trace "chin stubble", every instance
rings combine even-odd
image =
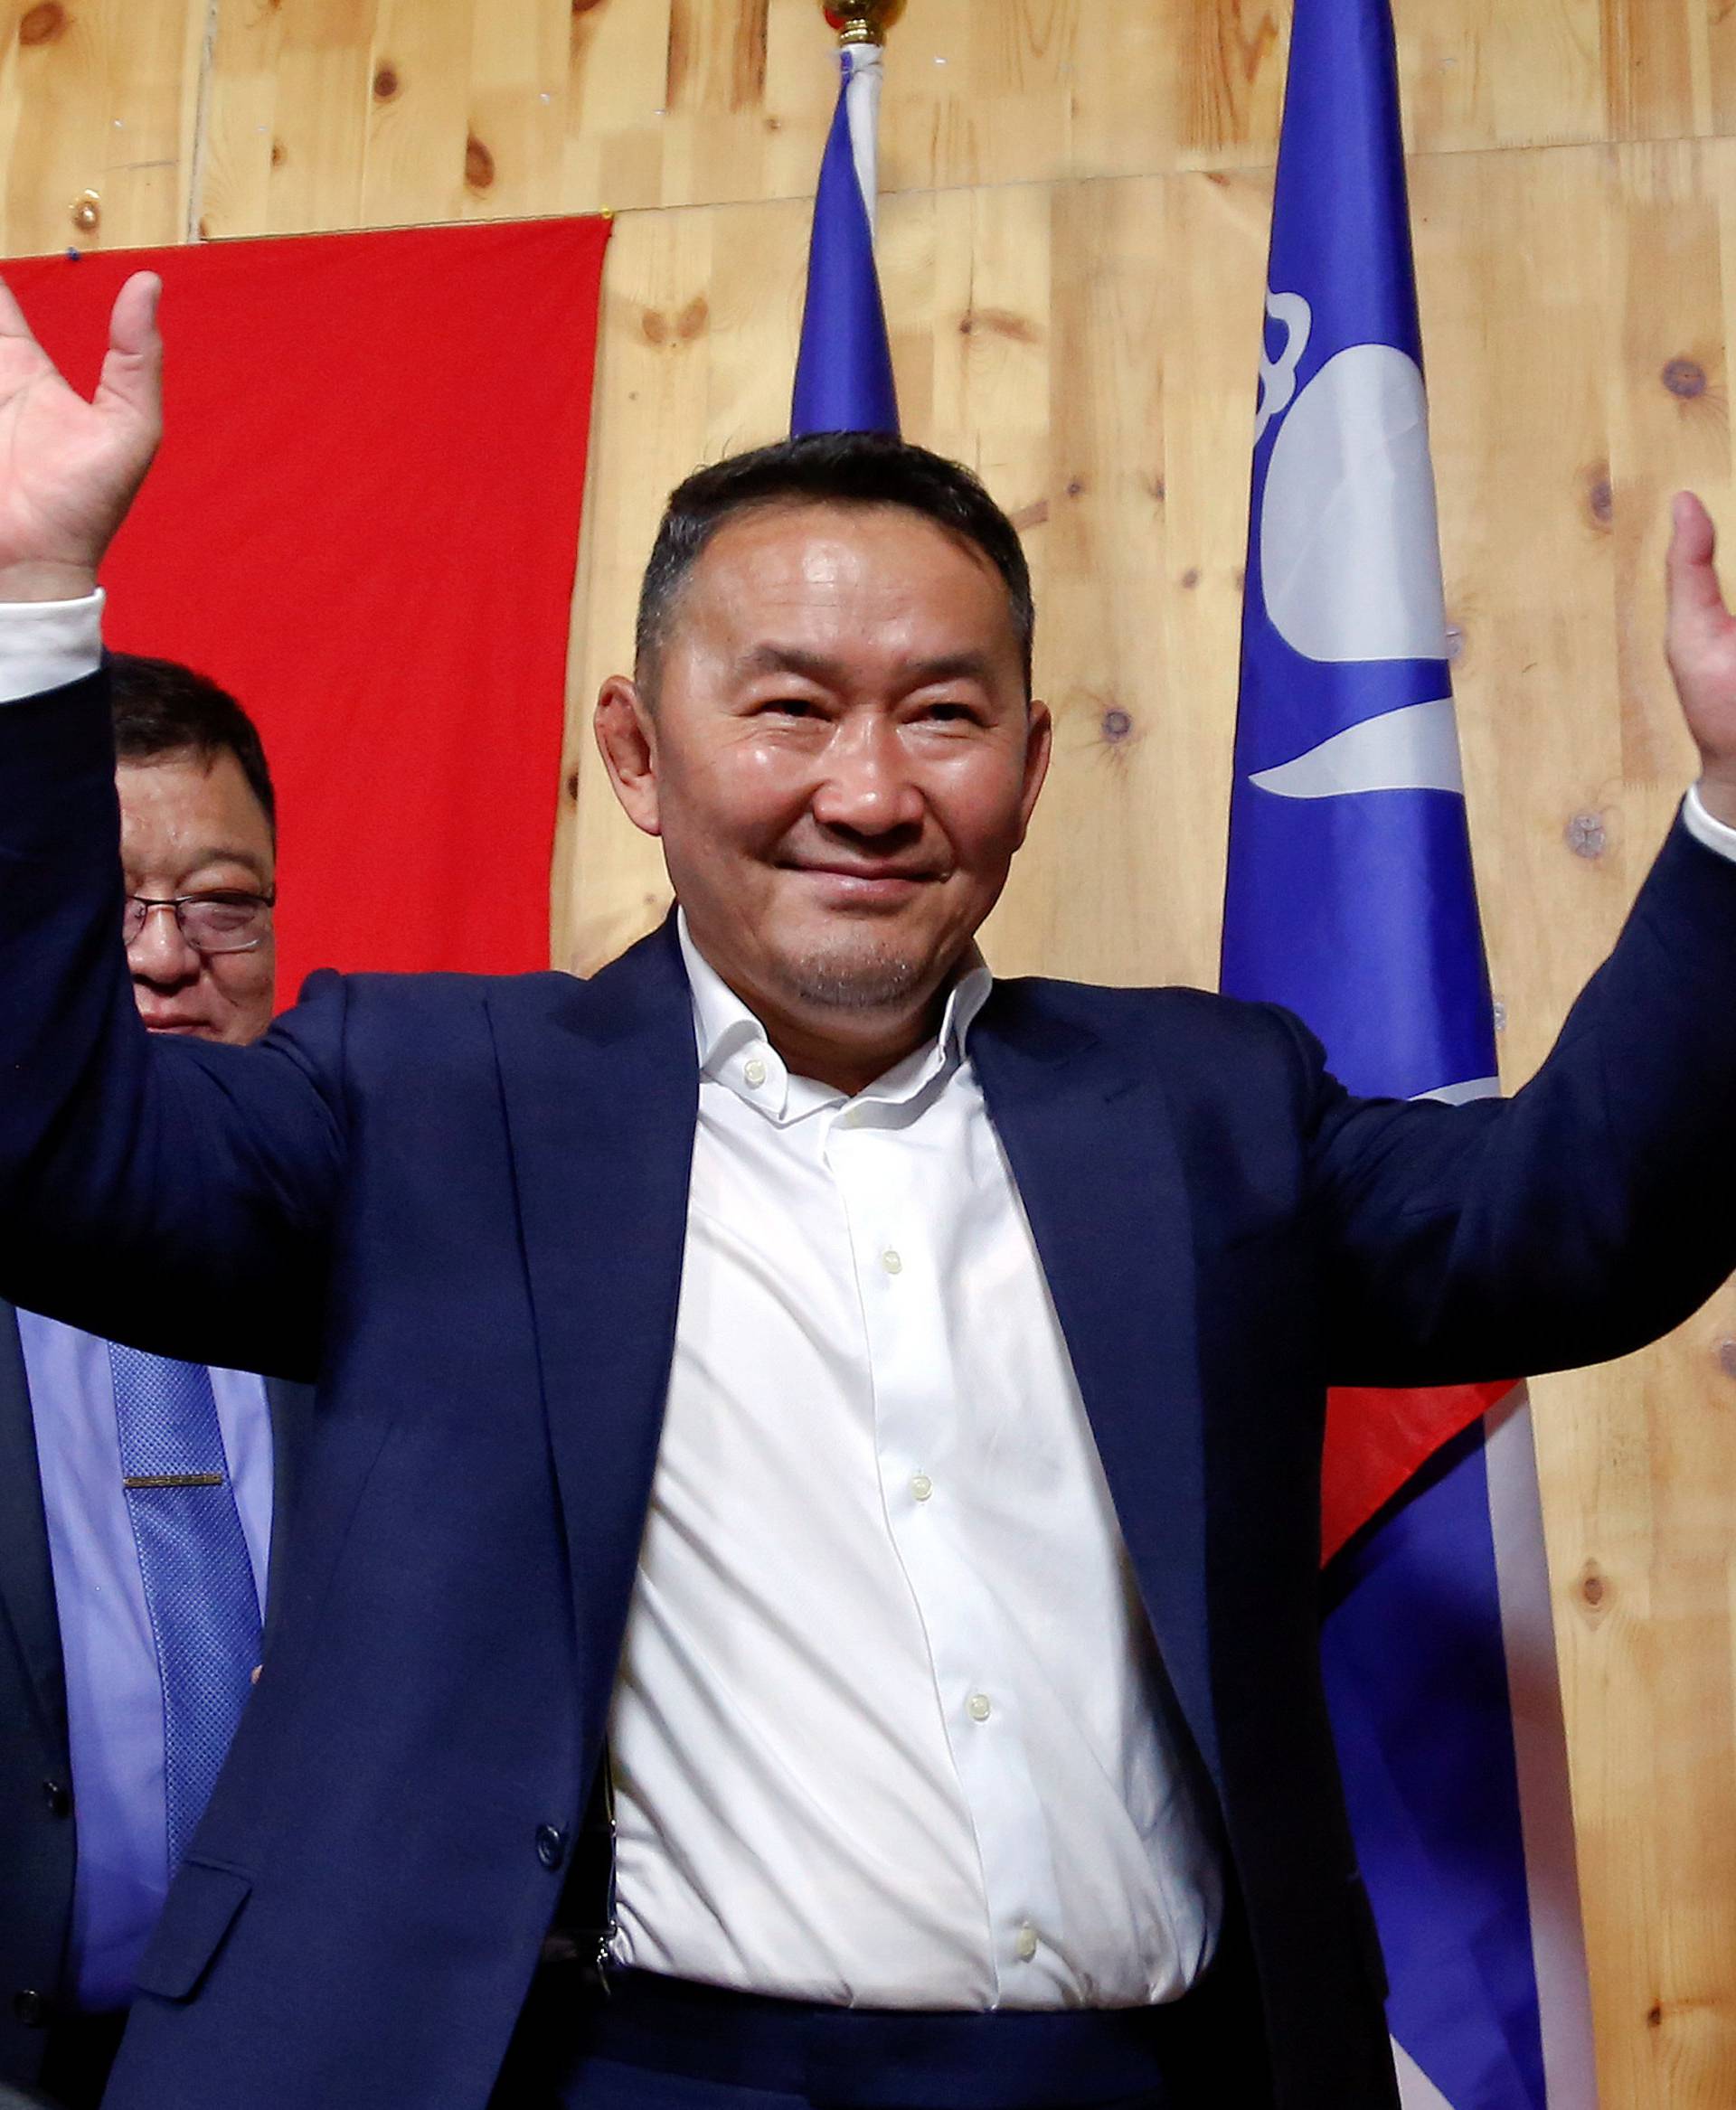
[[[802,1003],[838,1010],[867,1011],[889,1006],[903,1000],[922,978],[922,963],[905,956],[883,952],[854,958],[816,951],[778,962],[779,974],[789,994]]]

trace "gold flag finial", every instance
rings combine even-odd
[[[822,0],[822,10],[828,24],[837,33],[840,48],[856,44],[883,44],[887,29],[902,14],[906,0]]]

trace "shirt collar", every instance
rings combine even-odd
[[[692,994],[698,1059],[703,1077],[724,1085],[780,1125],[821,1109],[843,1105],[847,1095],[816,1080],[791,1074],[769,1041],[760,1020],[713,969],[693,941],[684,911],[677,909],[677,935]],[[948,994],[939,1034],[864,1088],[857,1099],[900,1103],[912,1097],[934,1078],[957,1069],[965,1060],[968,1031],[990,994],[994,977],[974,946]]]

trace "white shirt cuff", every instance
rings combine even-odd
[[[102,662],[101,619],[106,596],[99,588],[90,596],[73,600],[26,603],[0,603],[0,704],[21,701],[94,674]]]
[[[1683,821],[1689,833],[1705,847],[1726,859],[1736,862],[1736,828],[1716,819],[1706,809],[1696,785],[1689,788],[1684,803]]]

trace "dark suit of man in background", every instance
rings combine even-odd
[[[169,1882],[164,1678],[175,1679],[175,1626],[186,1624],[172,1562],[146,1581],[125,1486],[109,1346],[99,1339],[0,1303],[0,2077],[79,2110],[98,2103],[131,1996],[133,1974]],[[275,804],[266,759],[253,724],[221,688],[174,663],[119,655],[110,662],[131,982],[139,1013],[151,1031],[242,1045],[266,1031],[274,1003]],[[232,1502],[242,1542],[220,1533],[216,1560],[234,1555],[240,1592],[262,1585],[274,1504],[282,1507],[290,1423],[306,1407],[301,1389],[232,1371],[210,1375],[230,1485],[153,1490],[145,1499],[203,1510]],[[151,1627],[159,1615],[169,1640],[167,1665]],[[250,1676],[243,1646],[227,1667]]]
[[[0,1283],[22,1300],[156,1348],[321,1378],[269,1663],[147,1952],[108,2110],[483,2110],[545,1951],[608,1737],[617,1762],[618,1882],[598,1944],[607,1999],[557,1965],[541,1973],[502,2110],[1386,2110],[1396,2102],[1376,1947],[1341,1801],[1317,1661],[1318,1469],[1326,1383],[1430,1384],[1618,1354],[1682,1318],[1735,1262],[1736,655],[1703,510],[1681,500],[1671,560],[1671,658],[1703,770],[1623,935],[1538,1077],[1510,1102],[1458,1108],[1349,1099],[1294,1018],[1202,994],[992,980],[970,943],[1002,888],[1042,784],[1052,729],[1030,691],[1030,584],[1012,527],[968,474],[891,441],[800,441],[702,472],[674,496],[646,577],[636,677],[605,685],[598,732],[621,803],[663,845],[683,917],[595,978],[320,977],[256,1050],[161,1041],[140,1032],[113,940],[115,834],[103,684],[90,636],[0,710]],[[0,606],[4,627],[95,624],[94,572],[158,431],[153,281],[123,288],[95,404],[66,391],[13,309],[0,317]]]

